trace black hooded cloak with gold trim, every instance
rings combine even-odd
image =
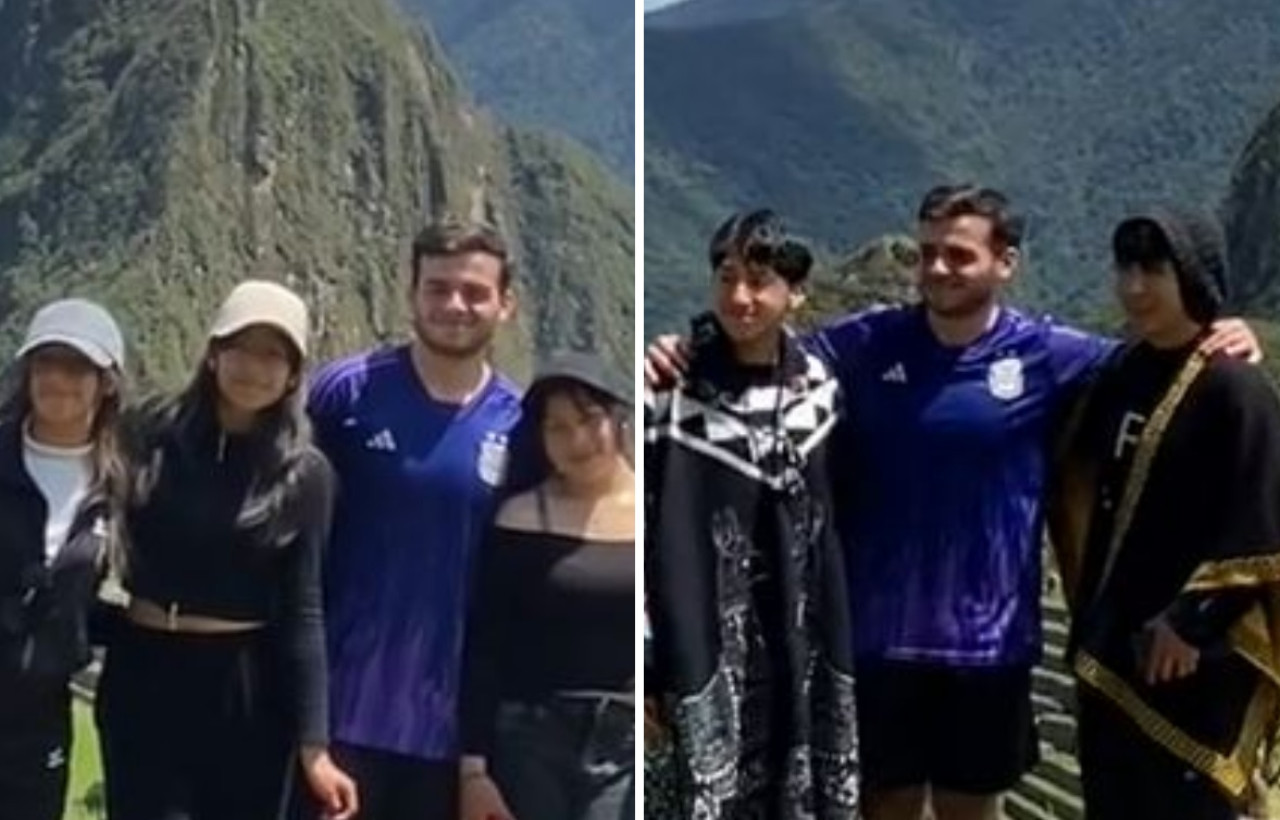
[[[1204,358],[1193,343],[1180,351],[1159,351],[1140,343],[1121,351],[1079,403],[1061,438],[1049,509],[1050,530],[1073,620],[1068,652],[1080,685],[1116,704],[1148,737],[1211,779],[1232,798],[1242,797],[1256,768],[1275,736],[1280,698],[1280,401],[1261,368],[1227,358]],[[1183,679],[1152,685],[1144,683],[1138,646],[1145,625],[1163,615],[1183,639],[1202,650],[1197,672]],[[1181,262],[1191,264],[1206,249],[1181,247]]]

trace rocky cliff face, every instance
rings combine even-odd
[[[1280,105],[1267,117],[1255,133],[1235,167],[1225,210],[1227,235],[1232,253],[1234,303],[1237,309],[1250,315],[1276,320],[1280,311]]]
[[[0,343],[12,341],[37,301],[71,291],[101,298],[123,318],[144,382],[170,385],[191,367],[210,311],[233,282],[250,275],[280,279],[300,290],[314,307],[322,356],[403,334],[408,242],[426,218],[449,211],[486,215],[510,232],[523,262],[521,323],[499,344],[499,361],[523,376],[535,349],[564,341],[627,354],[618,364],[631,366],[632,207],[630,194],[575,148],[552,139],[508,129],[471,109],[433,39],[381,0],[0,0]]]
[[[634,43],[636,18],[632,0],[401,0],[402,6],[430,24],[478,100],[514,123],[553,128],[568,134],[599,155],[620,179],[631,181],[634,175],[635,95]]]

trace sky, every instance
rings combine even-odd
[[[646,12],[679,2],[681,0],[644,0],[644,9]]]

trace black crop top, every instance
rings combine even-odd
[[[267,442],[258,436],[224,434],[214,423],[190,427],[187,435],[163,434],[153,436],[149,448],[133,454],[149,464],[159,451],[161,465],[154,486],[144,499],[131,501],[126,518],[129,545],[125,588],[133,595],[167,608],[175,604],[178,613],[235,620],[269,622],[281,639],[291,667],[300,743],[321,744],[327,741],[328,701],[321,598],[320,564],[331,518],[335,482],[329,464],[318,450],[309,449],[298,464],[292,488],[272,520],[238,522]]]
[[[567,535],[496,528],[481,554],[469,625],[463,688],[463,743],[467,753],[485,755],[491,746],[497,707],[503,701],[536,702],[558,692],[577,691],[631,692],[635,665],[634,543],[595,541]]]

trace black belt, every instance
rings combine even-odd
[[[614,705],[634,710],[635,702],[634,694],[630,692],[617,692],[605,690],[562,690],[556,692],[553,697],[559,701],[570,703],[582,703]]]

